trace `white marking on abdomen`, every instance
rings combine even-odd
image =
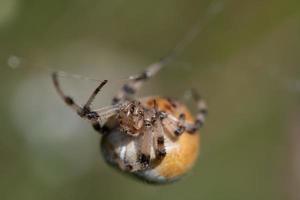
[[[120,158],[123,162],[125,160],[126,152],[126,146],[122,146],[120,150]]]

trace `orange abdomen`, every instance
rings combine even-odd
[[[166,183],[177,179],[183,175],[191,169],[197,159],[200,145],[200,138],[197,132],[192,134],[185,132],[178,137],[171,133],[165,128],[164,133],[166,156],[160,161],[153,159],[148,169],[139,171],[128,172],[141,178],[148,182],[161,183]],[[116,130],[113,132],[102,138],[102,152],[107,162],[118,168],[118,162],[122,161],[122,156],[125,152],[129,159],[125,162],[130,162],[133,166],[136,161],[138,138],[126,135]],[[147,108],[152,108],[153,100],[155,99],[158,105],[158,109],[173,115],[173,116],[178,117],[181,113],[185,114],[187,122],[193,123],[193,117],[186,107],[178,102],[163,98],[155,97],[148,97],[140,100],[143,105]],[[151,152],[151,158],[155,158],[154,148]]]

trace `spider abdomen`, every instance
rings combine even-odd
[[[187,172],[188,172],[195,162],[197,158],[199,150],[199,133],[189,133],[184,131],[179,137],[170,132],[168,128],[164,127],[162,132],[164,140],[165,151],[165,155],[162,159],[158,159],[153,145],[151,145],[150,154],[150,164],[145,168],[141,169],[141,163],[139,162],[140,138],[146,133],[142,133],[136,136],[125,134],[119,130],[118,123],[113,123],[115,126],[110,133],[103,136],[101,144],[102,153],[106,161],[122,171],[132,174],[149,182],[160,183],[166,183],[177,179]],[[141,104],[147,109],[153,108],[153,103],[157,102],[157,110],[169,113],[176,117],[178,117],[183,114],[188,122],[193,122],[193,118],[185,106],[175,101],[168,99],[156,97],[148,97],[140,100]]]

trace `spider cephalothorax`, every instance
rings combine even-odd
[[[128,138],[135,142],[136,151],[135,156],[131,155],[130,158],[124,156],[118,160],[118,164],[123,170],[132,171],[137,171],[149,167],[151,159],[155,159],[159,160],[165,157],[166,152],[164,146],[164,133],[162,122],[166,113],[159,111],[156,99],[153,99],[153,106],[149,106],[151,102],[144,106],[144,100],[140,101],[133,100],[131,101],[126,101],[120,105],[118,110],[116,116],[109,120],[110,122],[113,121],[113,125],[110,125],[112,132],[116,132]],[[135,157],[134,161],[129,159]],[[127,141],[125,138],[121,142]],[[126,142],[128,146],[130,142]],[[151,155],[151,151],[155,152]],[[129,136],[136,137],[132,138]]]
[[[142,129],[145,124],[145,120],[144,122],[145,116],[145,110],[141,103],[137,101],[126,101],[120,108],[120,109],[117,114],[117,118],[120,126],[121,131],[127,134],[134,136],[138,136],[142,130]]]

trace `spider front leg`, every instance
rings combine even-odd
[[[140,74],[135,77],[132,77],[130,81],[122,86],[121,90],[119,91],[113,99],[112,102],[112,104],[116,104],[119,102],[129,99],[139,91],[145,81],[146,81],[158,73],[162,67],[164,67],[168,62],[170,58],[168,57],[166,57],[157,62],[150,65]]]
[[[102,81],[99,85],[94,91],[91,95],[88,100],[83,107],[82,107],[75,102],[70,96],[65,95],[60,86],[56,72],[55,71],[52,75],[52,79],[56,90],[60,96],[68,106],[69,106],[81,117],[90,121],[95,130],[102,134],[108,131],[108,127],[105,126],[103,127],[100,125],[99,120],[104,118],[105,119],[115,114],[115,109],[111,109],[103,113],[104,112],[99,112],[91,111],[90,106],[92,102],[101,89],[107,82],[107,80]]]

